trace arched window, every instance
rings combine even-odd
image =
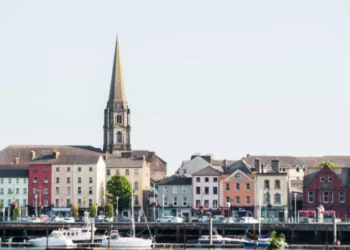
[[[120,124],[122,123],[122,116],[121,115],[117,115],[117,123]]]
[[[117,143],[122,143],[123,139],[122,136],[122,132],[118,131],[117,134]]]
[[[281,204],[281,195],[277,193],[277,194],[274,195],[274,203],[277,204]]]

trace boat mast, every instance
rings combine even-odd
[[[262,201],[261,203],[262,198],[261,194],[261,190],[260,188],[259,197],[259,204],[260,202],[259,207],[260,211],[259,222],[258,233],[258,237],[262,236],[261,235],[261,221],[262,205]]]
[[[135,235],[135,230],[134,213],[134,202],[133,185],[133,175],[134,173],[132,169],[131,182],[131,214],[132,230],[132,236],[134,239]]]

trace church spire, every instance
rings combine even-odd
[[[113,63],[112,76],[110,89],[110,93],[108,102],[109,106],[114,104],[117,103],[122,103],[126,104],[127,103],[125,95],[124,84],[123,76],[122,71],[122,67],[120,57],[118,34],[117,36],[115,48],[114,59]]]
[[[104,152],[114,154],[118,156],[122,156],[122,152],[131,151],[130,136],[131,129],[130,122],[130,112],[125,95],[124,84],[122,72],[122,68],[120,58],[118,36],[117,36],[115,48],[113,66],[109,97],[106,108],[104,111],[104,141],[103,150]]]

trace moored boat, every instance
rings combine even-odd
[[[40,247],[47,247],[45,246],[52,247],[74,247],[76,246],[71,239],[67,239],[62,233],[62,232],[57,231],[53,231],[49,236],[50,237],[44,237],[31,239],[27,241],[27,242],[33,246]]]

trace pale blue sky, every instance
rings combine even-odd
[[[163,1],[9,1],[0,2],[0,112],[1,116],[0,149],[12,144],[66,144],[103,146],[103,112],[108,98],[115,38],[118,31],[123,66],[126,94],[131,109],[132,137],[132,148],[153,150],[168,163],[168,175],[173,174],[183,160],[188,159],[194,152],[213,153],[215,158],[239,159],[247,154],[314,156],[327,155],[350,155],[349,141],[350,73],[350,1],[203,1]]]

